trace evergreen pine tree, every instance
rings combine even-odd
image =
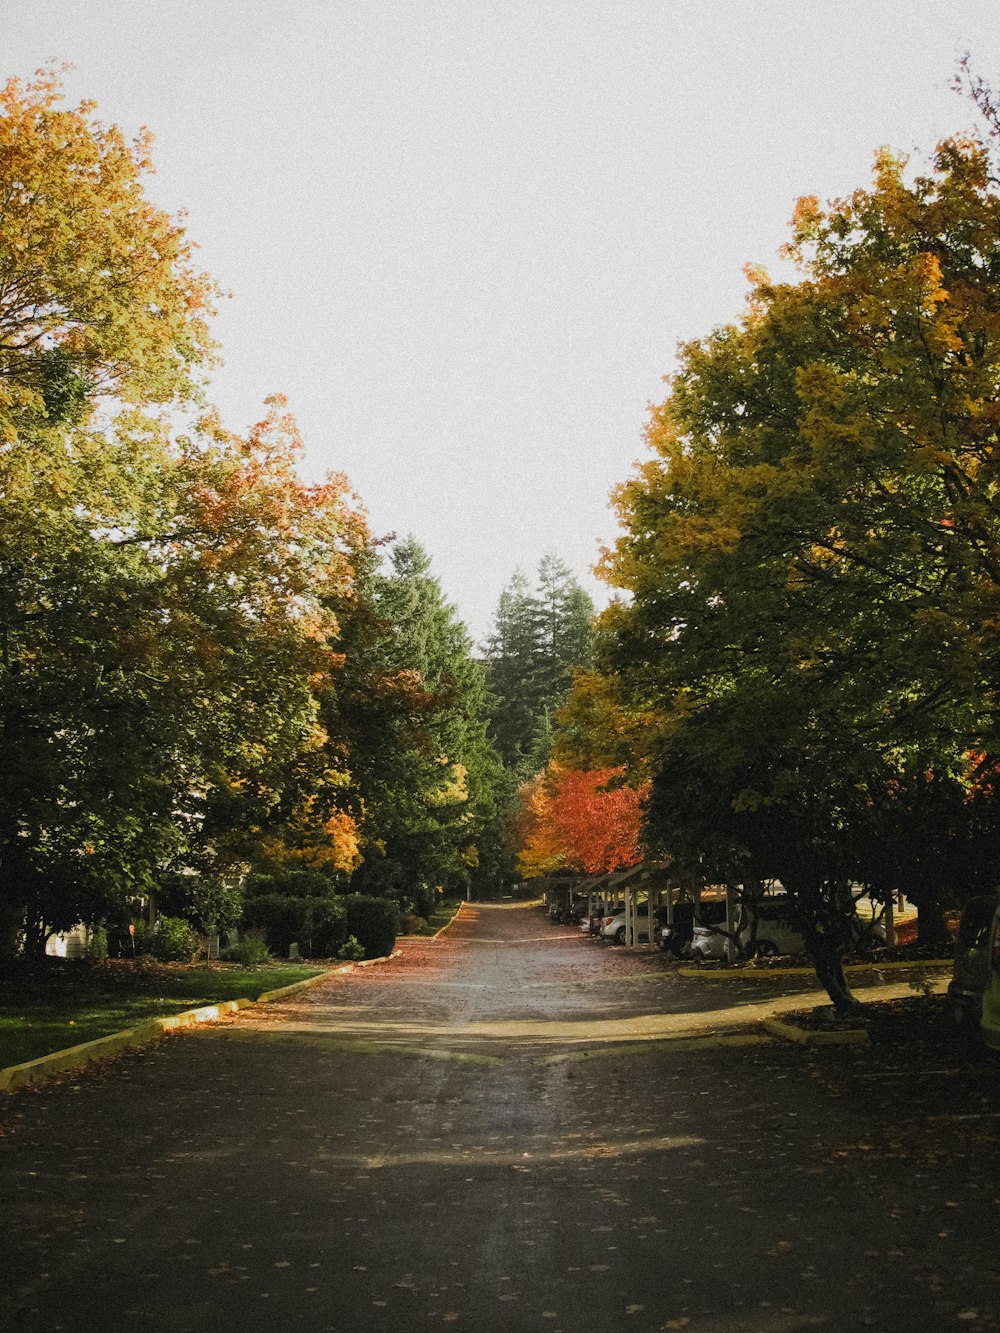
[[[487,680],[493,701],[490,733],[505,763],[522,780],[545,765],[551,752],[553,714],[566,698],[575,668],[591,664],[593,603],[566,565],[551,551],[539,563],[537,588],[533,590],[524,574],[517,570],[500,596],[493,631],[486,642]]]

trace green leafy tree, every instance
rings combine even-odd
[[[482,667],[474,659],[469,635],[444,596],[423,548],[411,536],[392,547],[388,569],[381,569],[375,548],[358,561],[359,575],[350,603],[342,608],[336,646],[343,654],[344,667],[325,708],[329,735],[341,738],[350,762],[352,799],[360,833],[360,862],[350,883],[358,891],[391,896],[427,915],[439,889],[462,890],[471,882],[490,883],[500,872],[497,861],[502,841],[495,830],[503,807],[504,772],[486,733],[486,698]]]
[[[195,372],[208,360],[211,283],[193,270],[183,228],[151,206],[143,192],[145,141],[132,147],[94,119],[92,106],[63,110],[56,80],[46,77],[26,86],[10,83],[0,94],[0,641],[0,949],[41,949],[50,930],[103,916],[153,888],[164,869],[182,865],[211,872],[246,859],[275,826],[287,822],[297,770],[307,774],[298,796],[327,828],[336,806],[333,779],[321,793],[308,761],[319,746],[318,695],[330,687],[337,660],[325,642],[335,625],[326,609],[351,579],[349,551],[363,525],[341,477],[310,488],[297,478],[295,426],[278,400],[245,439],[228,434],[210,414],[179,435],[172,425],[199,395]]]
[[[995,420],[1000,342],[993,260],[1000,235],[1000,201],[992,188],[988,152],[980,143],[952,140],[939,147],[932,172],[908,181],[902,161],[880,153],[873,186],[823,210],[814,199],[799,201],[789,253],[803,269],[798,283],[774,284],[757,272],[746,319],[685,347],[667,401],[652,413],[648,436],[656,456],[618,494],[626,534],[606,562],[608,575],[633,598],[607,612],[608,659],[631,714],[648,719],[641,759],[655,774],[653,837],[682,842],[680,810],[693,814],[711,870],[748,860],[778,877],[799,900],[819,974],[839,1007],[852,1004],[840,962],[847,944],[850,883],[873,870],[866,848],[886,821],[906,822],[906,793],[920,772],[972,789],[970,754],[991,755],[995,746],[997,559]],[[943,890],[903,857],[894,870],[933,916]],[[691,792],[715,819],[698,821]]]

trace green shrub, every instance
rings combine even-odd
[[[281,894],[270,893],[248,899],[244,902],[243,923],[245,927],[262,932],[271,950],[280,955],[287,956],[290,943],[297,940],[302,944],[303,924],[302,900],[291,898]]]
[[[413,891],[412,904],[413,913],[426,919],[430,917],[434,912],[439,891],[433,885],[421,884]]]
[[[233,885],[228,885],[216,879],[195,874],[169,874],[161,879],[157,896],[158,905],[165,915],[186,918],[201,934],[228,933],[240,919],[242,908],[242,889]]]
[[[338,952],[338,957],[347,961],[360,961],[364,959],[365,955],[364,947],[358,941],[355,936],[351,935],[347,939]]]
[[[103,925],[97,925],[90,930],[85,950],[85,956],[90,962],[105,961],[109,955],[109,945],[107,931]]]
[[[192,962],[197,956],[200,949],[199,938],[190,924],[182,918],[160,916],[152,929],[144,921],[137,925],[135,940],[136,952],[150,955],[159,962]]]
[[[252,967],[266,963],[272,959],[266,941],[257,934],[248,934],[238,942],[227,947],[223,952],[223,958],[227,961],[237,962],[246,966]]]
[[[388,956],[392,951],[399,929],[399,905],[393,900],[356,894],[343,899],[347,908],[346,929],[347,935],[356,937],[364,949],[366,957],[371,958]]]

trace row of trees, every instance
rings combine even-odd
[[[0,953],[43,950],[47,935],[77,922],[127,917],[150,892],[201,928],[232,923],[241,911],[239,887],[249,873],[302,898],[302,875],[312,876],[309,902],[345,892],[383,897],[426,916],[439,891],[493,891],[513,873],[510,826],[524,754],[548,760],[551,714],[568,690],[571,664],[588,656],[590,603],[555,555],[542,561],[537,592],[519,575],[505,592],[484,662],[447,599],[416,539],[376,541],[344,476],[306,485],[297,469],[303,445],[283,399],[268,399],[261,421],[243,437],[227,430],[205,400],[215,352],[209,328],[218,291],[198,267],[181,223],[153,207],[144,189],[151,168],[148,134],[130,143],[96,119],[91,103],[67,108],[55,73],[0,89]]]
[[[579,767],[627,765],[632,783],[650,782],[645,824],[646,849],[670,857],[680,877],[756,888],[777,878],[794,898],[822,981],[839,1008],[853,1005],[842,967],[858,885],[880,898],[902,889],[918,903],[924,937],[941,926],[941,906],[996,882],[1000,835],[997,804],[1000,592],[1000,194],[993,139],[953,138],[940,145],[929,168],[918,175],[886,150],[877,155],[873,184],[823,208],[814,197],[798,201],[786,254],[799,268],[798,280],[777,283],[755,270],[745,317],[681,348],[666,400],[652,411],[647,432],[653,456],[616,493],[623,536],[603,557],[603,576],[625,595],[600,617],[596,671],[580,678],[562,721],[561,754]],[[998,122],[987,90],[973,88],[995,131]]]

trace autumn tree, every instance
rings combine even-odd
[[[683,348],[668,399],[651,414],[648,435],[654,456],[617,494],[625,534],[604,565],[609,579],[633,598],[606,613],[607,670],[615,674],[632,713],[653,718],[641,756],[654,774],[654,819],[669,839],[682,836],[672,811],[691,812],[703,836],[702,855],[718,869],[741,857],[767,866],[801,902],[820,976],[838,1007],[852,1003],[840,962],[849,937],[850,883],[865,872],[865,845],[921,772],[961,782],[972,748],[992,755],[996,745],[995,619],[997,602],[996,421],[1000,335],[993,265],[1000,215],[986,148],[975,140],[942,143],[930,172],[908,179],[904,162],[882,152],[871,188],[822,209],[815,199],[799,201],[788,253],[801,267],[801,281],[776,285],[756,271],[746,318]],[[900,863],[901,888],[920,886]]]
[[[0,97],[0,601],[0,947],[9,951],[22,931],[29,949],[41,949],[48,931],[119,910],[173,864],[201,868],[239,862],[272,831],[306,809],[349,860],[351,829],[334,821],[337,774],[316,775],[313,757],[322,751],[317,698],[333,678],[331,593],[351,580],[349,551],[364,524],[341,478],[310,488],[297,479],[295,426],[278,401],[246,439],[228,434],[210,414],[178,433],[183,408],[199,398],[196,371],[208,361],[211,283],[193,269],[183,227],[154,208],[144,194],[147,140],[131,145],[95,119],[92,106],[64,109],[56,79],[46,75],[27,85],[10,82]]]
[[[638,863],[644,855],[641,844],[642,810],[649,791],[645,784],[635,787],[624,783],[622,769],[584,770],[565,769],[553,762],[522,787],[520,812],[517,823],[519,837],[518,866],[525,877],[532,878],[564,871],[593,874],[624,869]]]
[[[154,207],[145,193],[145,179],[151,170],[149,133],[145,130],[130,144],[116,127],[100,124],[89,101],[74,108],[64,106],[58,74],[48,69],[26,83],[13,78],[0,91],[0,425],[9,440],[21,412],[48,421],[67,419],[95,394],[111,395],[123,402],[164,402],[193,393],[192,369],[204,364],[212,347],[207,325],[216,289],[192,263],[192,246],[181,223]]]

